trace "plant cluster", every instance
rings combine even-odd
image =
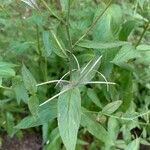
[[[57,150],[61,149],[72,150],[97,150],[95,149],[110,150],[122,149],[129,150],[138,150],[141,144],[146,145],[150,145],[150,49],[149,41],[150,37],[150,5],[149,0],[127,0],[125,1],[111,0],[13,0],[0,0],[0,102],[0,133],[4,134],[6,132],[11,137],[16,135],[19,137],[22,131],[21,129],[38,128],[42,130],[43,150]]]

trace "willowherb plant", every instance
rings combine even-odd
[[[140,12],[142,8],[146,7],[147,1],[140,2],[137,0],[135,4],[128,2],[107,1],[89,0],[84,1],[66,0],[49,1],[43,0],[20,0],[23,1],[9,7],[9,4],[4,3],[1,7],[4,12],[13,7],[16,12],[20,17],[16,17],[17,25],[13,28],[17,30],[16,34],[5,24],[3,30],[9,29],[12,33],[10,39],[10,50],[1,53],[4,55],[0,59],[0,88],[7,92],[5,94],[11,100],[16,98],[18,106],[21,108],[20,102],[26,104],[31,113],[17,124],[12,130],[7,129],[12,137],[18,129],[25,129],[42,125],[43,141],[43,148],[47,150],[57,150],[66,148],[67,150],[96,149],[139,149],[140,144],[149,144],[149,133],[147,128],[149,125],[149,104],[147,100],[149,97],[149,84],[144,84],[145,79],[149,82],[148,74],[149,58],[148,56],[145,62],[144,56],[148,54],[150,49],[149,45],[145,44],[149,35],[149,15],[144,16],[142,11]],[[130,131],[135,129],[137,126],[141,131],[140,135],[135,131],[135,137]],[[145,69],[144,76],[138,73],[141,69],[141,64]],[[3,100],[0,104],[0,108],[9,102],[9,100]],[[13,121],[11,112],[7,120]],[[23,12],[16,10],[19,6],[23,8]],[[140,91],[144,85],[145,95]],[[130,6],[132,5],[137,7],[133,10]],[[10,14],[3,16],[9,19]],[[14,40],[18,34],[20,39]],[[7,59],[13,62],[7,64]],[[23,66],[20,72],[19,66]],[[8,51],[12,54],[10,57]],[[12,85],[7,81],[11,81]],[[53,88],[50,84],[54,84]],[[5,61],[4,56],[7,56]]]

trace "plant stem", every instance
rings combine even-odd
[[[40,43],[40,34],[38,25],[36,25],[37,39],[37,46],[39,57],[40,55],[39,61],[39,65],[41,70],[43,74],[43,79],[46,80],[47,80],[47,61],[46,57],[43,57],[42,54]]]
[[[88,34],[93,28],[99,20],[105,13],[111,4],[113,0],[110,0],[103,12],[95,19],[91,25],[85,32],[75,43],[73,46],[74,49],[75,45],[77,45],[84,37],[88,35]]]
[[[46,0],[41,0],[41,1],[43,4],[53,16],[64,24],[65,24],[64,20],[59,17],[48,5],[45,1]]]
[[[68,6],[67,19],[66,29],[69,43],[69,47],[71,54],[72,52],[72,42],[70,34],[69,25],[70,27],[70,0],[68,0]]]
[[[71,41],[70,31],[69,26],[70,28],[70,7],[71,3],[70,5],[70,0],[68,0],[68,10],[67,15],[66,26],[66,30],[68,38],[69,43],[69,47],[70,55],[69,53],[70,58],[69,56],[70,67],[69,65],[70,69],[70,78],[72,74],[72,67],[73,61],[72,56],[73,58],[72,54],[73,55],[72,40]]]
[[[141,35],[135,47],[137,47],[139,45],[143,38],[149,26],[150,22],[150,21],[148,22],[147,22]]]

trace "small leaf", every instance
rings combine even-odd
[[[99,70],[97,69],[99,68],[102,56],[95,56],[91,61],[81,68],[80,76],[79,77],[79,81],[82,82],[87,82],[91,81],[94,77],[96,73],[95,70]]]
[[[49,140],[50,142],[47,146],[46,144],[46,149],[49,150],[57,150],[61,149],[61,145],[62,143],[59,132],[58,127],[54,129],[53,129],[50,134],[49,136]]]
[[[127,146],[125,149],[126,150],[139,150],[140,139],[138,138],[134,140],[128,145]]]
[[[55,100],[53,101],[52,101],[47,104],[40,107],[39,106],[39,111],[38,116],[34,117],[32,116],[28,116],[26,117],[22,120],[21,121],[16,127],[15,125],[15,128],[22,129],[24,129],[33,127],[42,125],[49,122],[50,121],[56,118],[57,116],[57,101]]]
[[[48,123],[44,123],[46,124],[43,124],[42,129],[42,137],[43,143],[47,143],[46,142],[48,138],[48,135],[49,131],[48,133],[49,128],[49,124]]]
[[[106,43],[108,42],[103,43],[101,42],[91,41],[85,40],[87,41],[84,41],[78,44],[80,47],[88,48],[99,49],[109,49],[119,47],[130,43],[127,42],[121,41],[112,42]]]
[[[53,52],[57,55],[63,58],[66,58],[67,56],[65,49],[65,47],[63,43],[61,41],[52,30],[49,34],[50,38],[49,37],[50,41],[50,45]]]
[[[93,89],[88,89],[87,92],[87,94],[92,101],[99,107],[102,108],[102,106],[98,97],[96,93]]]
[[[115,101],[106,105],[102,110],[102,113],[107,114],[112,114],[113,113],[121,106],[122,102],[123,101],[117,100],[119,101]]]
[[[33,94],[37,92],[37,90],[36,83],[37,85],[36,81],[30,72],[26,67],[27,66],[23,65],[22,70],[22,74],[23,80],[25,87],[30,93],[31,94]]]
[[[29,99],[27,91],[23,83],[20,78],[16,78],[14,79],[12,85],[13,83],[13,89],[15,93],[18,104],[20,104],[20,101],[23,100],[26,104],[28,100]]]
[[[14,127],[13,129],[14,125],[14,118],[12,114],[8,112],[6,114],[6,122],[8,135],[11,137],[13,136],[15,132],[14,131]]]
[[[28,104],[29,109],[31,113],[34,117],[37,116],[38,116],[39,106],[39,101],[36,95],[33,96],[32,95],[29,99]]]
[[[126,41],[128,37],[132,31],[135,27],[136,23],[134,20],[130,20],[126,22],[122,25],[122,28],[119,35],[119,39],[125,41]]]
[[[125,45],[125,47],[124,45],[116,55],[114,59],[111,61],[115,64],[121,66],[128,62],[130,60],[134,58],[136,58],[140,57],[139,51],[138,53],[132,45]]]
[[[81,115],[81,101],[80,92],[78,88],[74,88],[72,89],[71,89],[62,95],[59,96],[58,103],[58,125],[60,133],[60,135],[67,150],[75,150],[77,139],[77,135],[80,123]]]
[[[68,7],[68,0],[60,0],[60,3],[63,11],[67,11]]]
[[[4,62],[0,62],[0,77],[4,78],[8,77],[12,77],[15,76],[15,72],[13,68],[14,66],[15,68],[15,65],[10,63]]]
[[[112,144],[112,140],[110,139],[109,134],[103,126],[97,122],[89,115],[84,112],[83,112],[81,121],[81,125],[87,129],[90,133],[100,140],[105,143],[109,143],[110,145]]]
[[[49,40],[49,32],[48,31],[44,31],[43,33],[43,37],[44,49],[44,55],[47,57],[51,55],[52,51]]]
[[[138,47],[136,49],[140,51],[150,51],[150,45],[143,44],[143,45],[136,46]]]

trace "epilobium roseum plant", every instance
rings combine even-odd
[[[63,149],[70,150],[97,150],[95,149],[110,150],[122,149],[129,150],[139,150],[141,145],[150,145],[150,122],[149,111],[150,85],[150,54],[149,50],[150,26],[149,4],[147,0],[125,1],[109,0],[98,1],[100,0],[54,0],[11,0],[7,2],[3,1],[0,5],[1,16],[0,21],[0,43],[1,47],[0,66],[0,108],[1,112],[0,117],[0,124],[2,131],[7,131],[7,134],[12,137],[22,132],[20,129],[37,128],[42,128],[43,150],[59,150]]]

